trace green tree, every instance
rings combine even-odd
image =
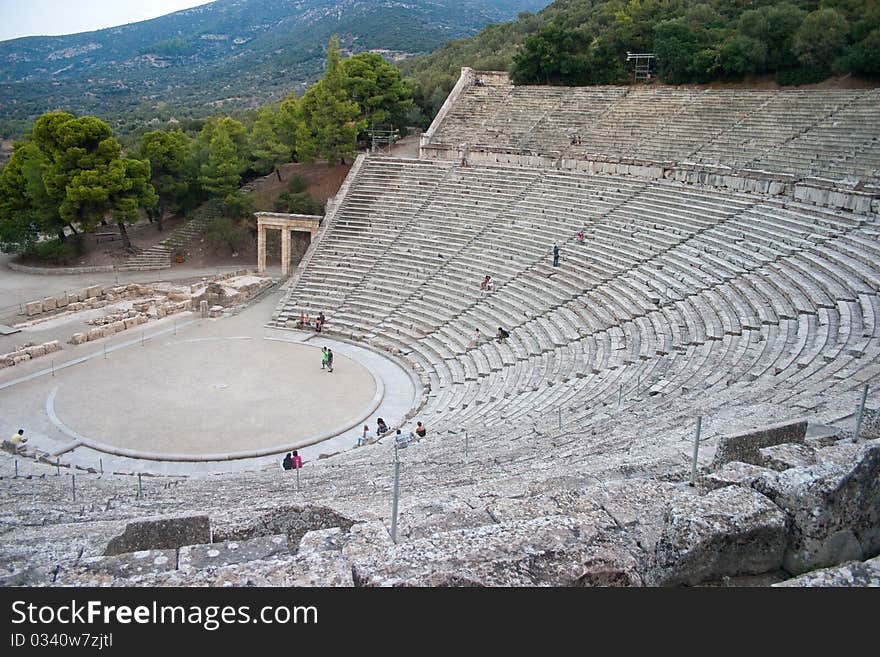
[[[515,84],[573,82],[583,73],[583,59],[577,56],[584,46],[579,34],[573,30],[560,27],[554,24],[545,25],[537,34],[527,38],[523,49],[513,57],[513,63],[511,71],[511,79]]]
[[[246,166],[245,161],[240,157],[232,138],[225,129],[219,128],[214,131],[210,144],[207,162],[202,164],[199,180],[200,185],[211,195],[221,199],[237,191],[240,183],[241,175]]]
[[[109,125],[95,117],[87,116],[77,118],[62,112],[50,112],[40,117],[34,124],[33,137],[35,143],[45,155],[46,160],[41,166],[42,178],[48,198],[57,205],[60,219],[72,228],[76,226],[87,232],[93,230],[98,223],[111,219],[117,222],[125,248],[132,249],[127,233],[125,223],[136,221],[138,208],[152,206],[157,200],[150,181],[150,162],[123,157],[121,145],[113,136]],[[58,237],[63,241],[63,230]]]
[[[808,13],[788,2],[774,5],[768,5],[744,12],[740,17],[738,23],[738,31],[742,36],[754,39],[762,43],[766,53],[762,69],[771,71],[792,66],[796,57],[792,49],[795,34]]]
[[[853,46],[847,58],[848,69],[860,74],[868,76],[880,76],[880,29],[875,29],[867,34],[863,40]]]
[[[11,245],[19,252],[37,240],[41,231],[63,232],[63,226],[53,225],[52,219],[57,216],[57,208],[45,194],[40,173],[40,166],[44,158],[38,148],[31,141],[23,141],[15,144],[13,154],[0,173],[0,243]],[[47,201],[48,218],[41,218],[38,208],[38,202],[31,187],[34,169],[36,171],[38,184],[42,189],[42,196]]]
[[[407,115],[414,107],[411,91],[402,80],[400,70],[388,63],[379,53],[362,53],[342,60],[342,85],[349,99],[357,103],[361,117],[368,124],[390,124],[396,127],[403,127]]]
[[[704,49],[705,40],[702,29],[690,25],[682,19],[676,19],[661,22],[655,28],[654,51],[657,57],[658,71],[662,81],[673,84],[678,84],[690,81],[694,73],[694,62],[699,52]]]
[[[324,157],[330,165],[344,162],[346,157],[355,153],[357,135],[367,125],[361,117],[357,102],[349,100],[344,86],[338,39],[335,35],[331,38],[327,53],[327,62],[323,78],[309,88],[297,104],[294,113],[296,126],[296,148],[298,161],[311,164],[317,157]]]
[[[767,50],[762,41],[739,34],[730,37],[722,44],[719,53],[719,67],[727,77],[738,78],[762,69],[765,63]]]
[[[296,133],[297,127],[296,108],[298,103],[295,93],[291,92],[281,103],[278,109],[275,125],[276,134],[278,141],[286,147],[292,154],[296,154]]]
[[[846,44],[849,31],[849,25],[845,18],[834,9],[826,8],[817,10],[807,15],[794,37],[793,50],[799,61],[806,67],[830,71],[832,64]]]
[[[281,115],[272,106],[268,105],[261,108],[249,134],[249,148],[253,162],[252,167],[258,175],[263,175],[274,170],[280,182],[281,178],[278,165],[291,161],[291,148],[284,143],[279,135],[278,123]]]
[[[190,166],[200,185],[203,180],[204,167],[207,165],[212,152],[212,142],[217,134],[221,133],[231,141],[235,155],[235,162],[242,167],[238,170],[239,176],[246,168],[250,156],[248,134],[246,129],[242,123],[230,117],[213,117],[205,122],[193,142]],[[202,186],[203,192],[212,193]]]
[[[158,231],[162,231],[166,212],[178,210],[189,194],[192,181],[188,160],[190,144],[190,138],[179,130],[158,130],[145,133],[141,139],[140,156],[151,163],[151,183],[157,194],[157,203],[147,211],[150,218],[156,220]]]

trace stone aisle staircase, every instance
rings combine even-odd
[[[171,268],[171,257],[178,247],[182,247],[189,243],[195,236],[199,234],[211,217],[198,217],[187,222],[175,230],[166,238],[157,244],[139,252],[126,260],[123,264],[118,267],[118,271],[143,271]]]

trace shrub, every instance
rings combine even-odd
[[[310,194],[306,193],[300,193],[292,194],[288,192],[283,192],[278,198],[274,205],[275,211],[295,214],[324,215],[324,207],[322,203]]]
[[[36,262],[43,264],[62,265],[70,265],[84,253],[84,245],[82,235],[69,237],[63,242],[56,239],[28,243],[20,253],[24,260]]]
[[[296,175],[291,178],[287,186],[287,192],[291,194],[298,194],[306,191],[309,185],[308,181],[303,175]]]

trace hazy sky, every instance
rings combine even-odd
[[[179,10],[207,3],[210,0],[0,0],[0,41],[24,36],[39,35],[58,35],[78,33],[126,24],[156,17]]]

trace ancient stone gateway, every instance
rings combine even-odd
[[[282,275],[288,275],[290,271],[291,247],[290,231],[309,232],[312,240],[317,232],[322,216],[279,213],[256,212],[258,233],[258,272],[263,273],[266,268],[266,229],[281,230],[281,259]]]

